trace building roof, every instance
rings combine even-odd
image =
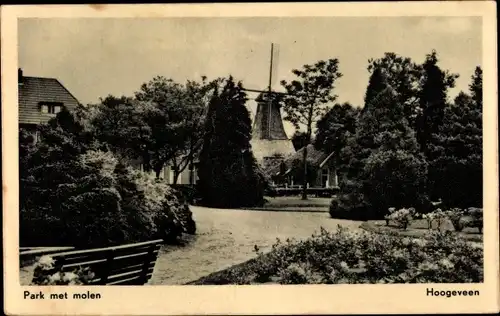
[[[292,155],[295,151],[292,141],[287,139],[285,140],[276,140],[256,139],[252,138],[250,144],[251,142],[252,149],[254,156],[259,164],[262,164],[264,159],[267,157],[277,156],[277,155],[285,157]]]
[[[63,103],[64,106],[70,110],[75,108],[79,103],[77,99],[56,79],[52,78],[33,77],[27,76],[23,76],[19,78],[20,81],[18,86],[19,90],[19,124],[37,124],[44,123],[51,119],[54,115],[42,113],[40,109],[40,102],[52,102]]]
[[[322,168],[330,159],[333,156],[334,152],[328,154],[322,151],[315,148],[313,144],[309,144],[307,147],[307,163],[312,166]],[[303,157],[304,147],[297,151],[293,154],[287,157],[283,161],[286,167],[287,173],[292,169],[294,161],[298,160],[302,161]],[[274,175],[278,175],[282,167],[279,164],[272,167],[268,172]]]

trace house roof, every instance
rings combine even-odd
[[[333,156],[334,152],[328,154],[322,151],[315,148],[313,144],[309,144],[307,147],[307,163],[310,165],[321,168],[329,161],[332,156]],[[286,169],[286,173],[290,172],[293,166],[293,162],[297,160],[302,161],[303,157],[304,147],[297,151],[293,154],[285,158],[283,162],[285,163]],[[272,167],[268,172],[273,175],[277,175],[281,170],[281,166],[279,164]]]
[[[54,102],[63,103],[64,106],[70,110],[75,108],[79,103],[77,99],[56,79],[52,78],[48,78],[24,76],[21,78],[22,83],[18,85],[19,91],[19,124],[38,124],[47,122],[53,115],[41,113],[39,102]]]

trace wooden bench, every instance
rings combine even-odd
[[[88,268],[95,274],[93,279],[90,281],[90,285],[143,285],[147,283],[152,275],[159,251],[161,245],[164,241],[160,239],[151,241],[125,245],[105,248],[92,249],[63,252],[50,255],[54,260],[54,269],[47,273],[53,273],[58,271],[65,272],[69,272],[74,271],[79,268]]]

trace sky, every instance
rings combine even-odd
[[[269,82],[270,44],[275,42],[279,48],[279,57],[275,62],[276,68],[273,88],[280,91],[279,80],[292,80],[291,70],[326,59],[335,58],[339,59],[339,70],[343,75],[335,84],[335,92],[338,96],[337,102],[348,102],[361,107],[369,77],[367,69],[369,58],[381,58],[385,52],[393,52],[421,63],[434,48],[440,60],[440,67],[459,74],[456,87],[448,95],[453,98],[460,90],[467,90],[475,67],[482,64],[482,22],[480,17],[300,17],[272,18],[268,17],[234,18],[197,17],[197,18],[72,18],[18,19],[19,66],[25,75],[56,78],[83,104],[93,103],[110,94],[117,96],[125,95],[130,96],[144,83],[159,75],[181,82],[199,79],[203,74],[210,79],[231,75],[249,89],[265,89]],[[255,102],[249,100],[248,107],[254,116],[256,108]],[[293,132],[293,127],[289,124],[284,124],[289,137]]]

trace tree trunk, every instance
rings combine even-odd
[[[173,183],[174,185],[177,184],[180,173],[177,168],[175,170],[174,168],[174,172]]]
[[[302,200],[307,200],[307,148],[308,144],[306,144],[305,148],[304,146],[303,157],[303,177],[302,186],[303,184],[302,191]]]

